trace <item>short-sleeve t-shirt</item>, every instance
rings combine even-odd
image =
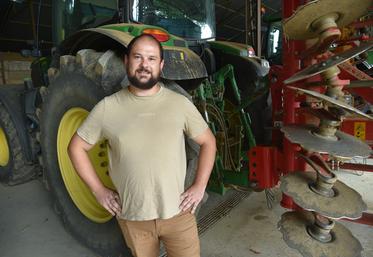
[[[154,96],[137,96],[133,94],[126,88],[110,96],[106,97],[95,106],[76,133],[89,144],[94,144],[104,138],[108,140],[109,174],[121,198],[122,208],[121,218],[129,220],[150,220],[159,218],[164,219],[170,218],[179,213],[180,196],[184,191],[184,183],[186,172],[186,158],[184,134],[192,139],[205,131],[208,126],[194,105],[185,97],[166,88],[162,87]]]

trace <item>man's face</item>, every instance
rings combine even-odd
[[[128,79],[132,85],[140,89],[149,89],[156,85],[160,77],[160,73],[164,63],[160,56],[160,52],[158,46],[155,42],[150,39],[142,38],[135,43],[129,55],[125,57],[125,62]]]

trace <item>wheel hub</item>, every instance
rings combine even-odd
[[[9,148],[6,136],[4,131],[0,126],[0,166],[7,166],[8,163],[10,158]]]
[[[75,170],[68,155],[67,148],[72,137],[76,131],[88,115],[88,111],[82,108],[75,107],[67,111],[62,118],[59,126],[57,138],[57,150],[59,166],[64,183],[68,192],[74,203],[77,207],[86,217],[95,222],[102,223],[106,222],[112,218],[111,214],[104,209],[96,200],[96,199],[87,186],[81,179]],[[107,147],[107,140],[102,140],[95,145],[89,152],[89,157],[98,176],[105,186],[109,188],[115,189],[109,176],[108,168]]]

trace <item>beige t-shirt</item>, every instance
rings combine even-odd
[[[77,132],[80,137],[90,144],[94,144],[105,137],[109,143],[109,173],[122,201],[122,211],[121,218],[129,220],[148,220],[160,218],[164,219],[172,217],[179,213],[180,196],[184,191],[184,183],[186,172],[186,162],[184,134],[191,138],[195,137],[203,133],[208,126],[194,105],[185,97],[161,86],[161,90],[152,96],[135,96],[126,88],[110,96],[106,97],[95,106]]]

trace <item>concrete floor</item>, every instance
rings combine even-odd
[[[94,257],[98,255],[81,245],[64,230],[60,221],[54,213],[49,197],[39,181],[35,180],[23,185],[12,187],[6,187],[0,184],[0,257],[60,257],[64,256],[75,257]],[[201,245],[202,257],[249,257],[253,256],[278,257],[302,257],[298,252],[288,247],[282,239],[282,235],[277,229],[277,224],[284,209],[280,207],[279,202],[281,195],[278,189],[275,189],[276,201],[272,210],[267,209],[264,193],[253,193],[245,199],[226,216],[222,218],[201,235]],[[367,203],[371,212],[373,212],[373,198],[371,193],[373,186],[373,173],[365,173],[360,176],[344,172],[339,172],[340,179],[360,192]],[[344,221],[342,223],[351,230],[354,235],[359,239],[365,249],[363,253],[363,257],[373,257],[373,228],[368,226]],[[212,200],[218,203],[221,196],[210,194]]]

